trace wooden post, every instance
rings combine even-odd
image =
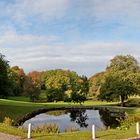
[[[139,135],[139,122],[137,122],[136,125],[136,134]]]
[[[95,140],[95,125],[92,125],[92,140]]]
[[[28,126],[28,139],[32,138],[31,137],[31,123],[29,123]]]

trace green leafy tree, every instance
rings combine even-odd
[[[99,99],[110,101],[114,99],[120,99],[122,106],[124,106],[124,100],[128,98],[128,96],[135,94],[137,94],[137,86],[140,84],[135,85],[135,83],[131,77],[132,77],[132,74],[135,75],[138,73],[139,73],[139,68],[137,60],[133,57],[129,55],[124,56],[120,55],[115,57],[111,60],[111,64],[107,67],[106,71],[105,80],[103,84],[101,85]]]
[[[12,82],[13,92],[14,95],[18,96],[23,94],[24,92],[24,85],[26,74],[25,76],[24,70],[20,68],[17,66],[12,66],[14,67],[10,68],[10,74],[9,75]]]
[[[69,97],[67,96],[69,96],[67,91],[71,91],[72,85],[71,87],[71,82],[77,81],[77,80],[79,77],[75,72],[67,70],[55,69],[57,70],[50,70],[44,73],[44,75],[43,75],[45,83],[46,91],[47,100],[50,101],[55,101],[66,100],[66,98],[69,99]],[[50,98],[52,99],[49,99]]]
[[[57,102],[58,101],[62,101],[63,97],[64,96],[62,91],[60,90],[62,89],[50,88],[49,89],[48,88],[46,92],[48,92],[46,94],[48,103],[49,102],[53,102],[53,101]]]
[[[135,73],[139,71],[139,66],[137,61],[133,56],[129,55],[123,56],[124,55],[119,55],[117,56],[116,56],[112,59],[110,64],[107,68],[106,70],[107,72],[110,71],[116,72],[120,71],[124,71],[124,69],[127,73],[131,72],[134,72]]]
[[[139,72],[129,74],[127,77],[128,80],[132,82],[132,83],[135,88],[135,94],[138,95],[140,94],[140,71],[137,71]]]
[[[88,80],[86,76],[83,76],[75,82],[72,83],[72,86],[71,99],[74,103],[77,102],[75,103],[80,103],[80,104],[86,100],[89,88],[89,85]]]
[[[11,87],[8,75],[9,67],[8,61],[6,59],[5,61],[5,56],[1,54],[0,55],[0,98],[7,97],[11,91]]]
[[[128,96],[133,95],[135,93],[136,89],[133,85],[133,84],[130,79],[129,81],[127,77],[125,79],[123,76],[123,72],[117,72],[119,73],[115,73],[107,75],[105,81],[102,85],[100,89],[100,93],[102,93],[98,95],[99,98],[103,100],[109,101],[118,100],[120,99],[122,106],[124,106],[124,100],[128,98]]]

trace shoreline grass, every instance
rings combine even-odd
[[[91,140],[91,132],[89,131],[78,131],[74,132],[70,132],[64,133],[53,134],[37,133],[33,133],[31,134],[33,139],[38,140],[45,140],[43,139],[52,140],[56,139],[59,140],[87,140]],[[102,130],[96,131],[96,138],[105,140],[118,139],[124,139],[128,138],[137,137],[135,127],[135,125],[133,125],[127,130],[114,129]],[[18,128],[11,127],[5,126],[2,124],[0,124],[0,132],[1,132],[14,135],[19,136],[24,139],[27,138],[27,132],[25,132],[22,130]]]

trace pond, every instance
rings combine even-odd
[[[32,125],[33,129],[38,126],[46,125],[47,124],[54,123],[59,127],[60,131],[60,132],[64,132],[65,130],[69,128],[73,128],[79,130],[91,130],[93,123],[96,127],[96,130],[103,130],[107,128],[108,127],[117,127],[119,124],[119,122],[116,116],[115,114],[115,116],[107,110],[103,110],[85,109],[79,109],[77,110],[63,110],[47,111],[49,112],[39,114],[32,118],[28,120],[23,123],[22,128],[27,128],[28,124],[31,123],[32,123]],[[120,116],[117,117],[120,119]]]

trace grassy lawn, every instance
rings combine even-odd
[[[69,103],[60,102],[54,103],[36,103],[28,102],[29,100],[28,98],[18,97],[14,98],[4,99],[0,99],[0,121],[2,122],[5,116],[13,119],[17,119],[30,112],[37,109],[42,108],[60,107],[69,106],[80,106],[79,104]],[[60,140],[76,140],[74,139],[81,140],[86,140],[91,139],[91,132],[74,132],[72,133],[51,134],[46,135],[42,134],[33,134],[33,136],[35,139],[39,139],[44,140],[42,139],[53,140],[55,139]],[[132,127],[128,130],[111,129],[104,131],[97,131],[97,137],[101,139],[108,139],[123,138],[127,138],[136,136],[135,133],[135,126],[130,126]],[[138,107],[118,107],[116,102],[105,102],[95,101],[89,100],[91,101],[87,101],[81,106],[90,106],[101,107],[105,107],[109,108],[113,110],[121,110],[125,111],[131,115],[138,113],[140,113],[140,108]],[[27,135],[26,133],[19,129],[11,127],[8,127],[0,125],[0,131],[3,132],[21,136],[24,137],[28,136]]]
[[[20,97],[21,98],[17,97],[16,98],[4,99],[0,99],[0,121],[2,122],[5,116],[8,117],[9,117],[14,120],[17,119],[18,119],[24,115],[30,112],[40,108],[46,108],[57,107],[61,107],[80,106],[79,104],[69,103],[64,102],[60,102],[54,103],[55,102],[49,103],[36,103],[28,102],[28,97],[27,100],[24,96],[24,98]],[[113,110],[121,110],[125,111],[130,114],[140,113],[140,108],[136,107],[119,107],[115,105],[118,103],[114,102],[109,102],[93,101],[89,100],[91,101],[87,101],[81,106],[90,106],[101,107],[105,107],[109,108]],[[16,101],[16,99],[21,99],[20,101]],[[27,101],[22,101],[25,100]],[[10,100],[11,99],[13,100]]]
[[[32,134],[32,138],[36,140],[45,140],[43,139],[52,140],[56,140],[54,139],[61,140],[91,140],[91,132],[87,131],[80,131],[78,132],[71,132],[55,134],[40,134],[34,133]],[[135,127],[135,125],[134,125],[128,130],[111,129],[107,130],[101,131],[97,131],[96,134],[96,138],[107,140],[115,139],[119,139],[120,137],[120,139],[125,138],[135,137],[137,136],[135,132],[136,132]],[[1,123],[0,126],[0,131],[2,132],[11,134],[21,136],[23,138],[27,138],[27,133],[24,132],[20,129],[11,127],[3,126]]]

